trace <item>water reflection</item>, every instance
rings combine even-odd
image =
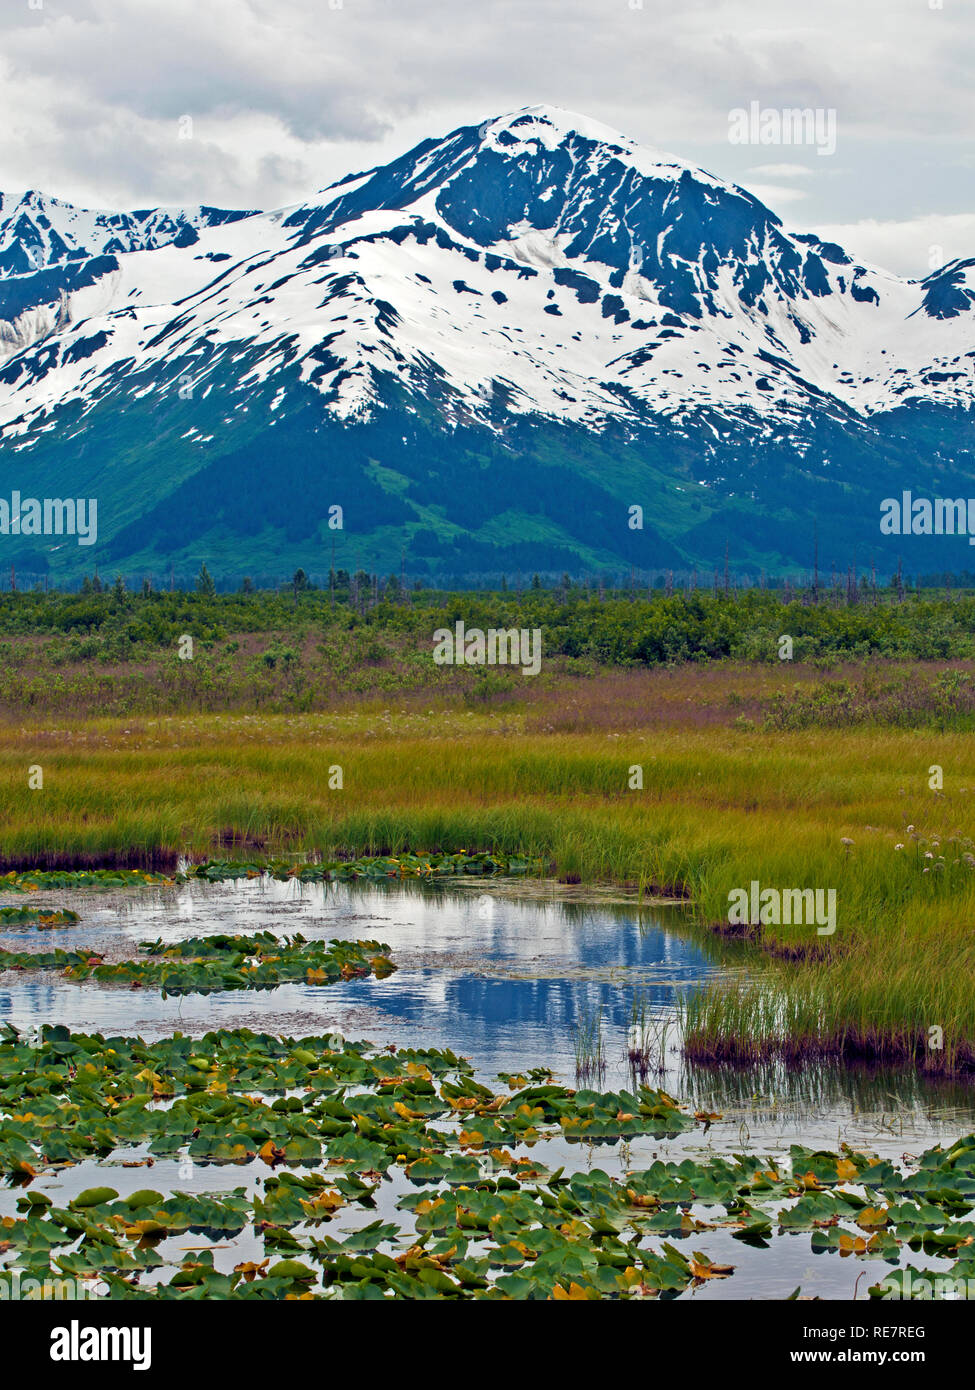
[[[324,989],[291,984],[267,993],[228,993],[163,1000],[152,991],[70,984],[52,976],[5,976],[0,987],[0,1017],[24,1024],[49,1021],[111,1033],[138,1031],[146,1036],[240,1025],[290,1033],[334,1030],[386,1044],[446,1047],[472,1058],[483,1079],[543,1066],[571,1085],[575,1079],[580,1020],[598,1018],[606,1088],[633,1084],[627,1054],[635,1004],[650,1038],[651,1068],[647,1081],[724,1118],[693,1142],[707,1146],[779,1149],[793,1143],[833,1147],[844,1140],[896,1155],[975,1127],[972,1088],[924,1081],[912,1073],[820,1066],[791,1070],[777,1064],[745,1071],[709,1071],[683,1062],[675,1011],[677,996],[702,982],[748,969],[742,948],[692,928],[679,907],[645,907],[610,894],[564,899],[559,885],[513,882],[297,884],[258,880],[215,885],[200,882],[112,895],[88,890],[70,899],[83,918],[77,926],[45,935],[44,947],[88,945],[116,958],[132,954],[142,939],[171,939],[220,931],[294,933],[312,937],[376,937],[390,945],[399,970],[389,979],[345,982]],[[36,932],[8,931],[0,944],[38,945]]]

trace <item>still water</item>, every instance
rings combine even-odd
[[[654,1067],[646,1079],[697,1109],[720,1114],[710,1126],[670,1139],[646,1139],[599,1148],[553,1140],[539,1147],[541,1161],[620,1172],[652,1161],[724,1151],[787,1155],[792,1143],[835,1149],[844,1142],[896,1160],[975,1129],[975,1093],[968,1085],[924,1083],[911,1073],[818,1066],[792,1071],[776,1066],[745,1071],[696,1069],[682,1061],[677,1004],[682,992],[749,969],[741,950],[695,929],[677,906],[643,906],[615,895],[524,881],[306,885],[256,880],[215,885],[193,882],[170,888],[32,895],[31,906],[56,901],[82,913],[78,925],[44,935],[43,948],[88,946],[116,959],[133,957],[140,941],[229,932],[301,933],[306,937],[374,938],[388,944],[397,969],[389,978],[162,999],[150,990],[72,983],[53,976],[0,975],[0,1018],[22,1025],[56,1021],[74,1029],[155,1036],[237,1026],[295,1035],[333,1031],[379,1045],[448,1048],[471,1059],[480,1080],[497,1087],[497,1074],[546,1067],[562,1082],[576,1085],[581,1023],[598,1032],[605,1069],[586,1083],[613,1090],[634,1084],[626,1053],[636,1005],[653,1044]],[[862,1265],[811,1257],[808,1235],[778,1237],[773,1253],[751,1251],[717,1231],[701,1244],[715,1259],[734,1257],[736,1278],[695,1291],[694,1297],[780,1297],[801,1283],[804,1293],[850,1298]],[[191,1183],[180,1180],[176,1164],[158,1163],[154,1183],[216,1191],[239,1185],[247,1170],[200,1168]],[[37,932],[8,929],[0,938],[6,948],[39,949]],[[88,1163],[57,1177],[67,1194],[95,1180]],[[118,1168],[111,1181],[122,1190],[145,1181]]]
[[[300,933],[310,938],[375,938],[389,945],[398,970],[386,979],[352,980],[324,988],[298,984],[249,993],[239,991],[161,999],[153,991],[66,982],[54,976],[0,975],[0,1016],[20,1024],[57,1021],[74,1028],[159,1035],[241,1025],[290,1034],[333,1031],[379,1044],[449,1048],[471,1060],[481,1080],[544,1065],[566,1084],[575,1084],[580,1023],[597,1021],[605,1067],[599,1084],[611,1090],[631,1082],[625,1047],[635,1004],[644,1008],[656,1063],[648,1081],[701,1109],[725,1112],[708,1141],[732,1149],[868,1142],[892,1157],[975,1125],[975,1093],[970,1086],[923,1083],[911,1073],[816,1066],[792,1072],[780,1067],[721,1072],[687,1066],[682,1060],[676,1006],[678,996],[700,984],[746,970],[743,952],[691,926],[677,906],[646,907],[612,896],[523,881],[314,885],[257,880],[214,885],[198,882],[112,894],[91,890],[69,898],[83,918],[76,926],[43,935],[43,948],[90,946],[114,959],[134,956],[140,941],[226,932]],[[37,950],[38,933],[24,929],[0,934],[0,945]],[[37,894],[31,904],[69,901],[65,894]]]

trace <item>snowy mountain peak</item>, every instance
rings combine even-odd
[[[10,357],[0,374],[0,421],[19,437],[66,401],[87,409],[135,389],[168,394],[188,374],[200,389],[234,363],[229,393],[240,404],[276,383],[274,412],[310,389],[317,409],[340,421],[370,419],[395,400],[434,410],[448,429],[465,420],[503,436],[513,419],[538,418],[575,423],[588,430],[688,427],[706,417],[718,440],[742,427],[766,436],[805,432],[811,420],[865,420],[904,404],[972,407],[975,262],[955,262],[918,283],[866,267],[815,235],[791,231],[749,192],[577,114],[544,105],[527,107],[426,141],[390,163],[340,181],[300,206],[259,214],[201,208],[89,213],[35,193],[0,203],[0,348]]]
[[[319,571],[335,537],[321,529],[330,504],[343,503],[360,552],[343,563],[460,569],[554,565],[675,565],[723,556],[728,539],[773,566],[782,554],[809,563],[810,516],[836,518],[842,477],[845,560],[876,532],[876,498],[975,472],[970,436],[975,387],[975,259],[956,261],[913,281],[859,263],[839,246],[791,228],[747,191],[570,111],[534,105],[426,140],[391,163],[343,178],[299,205],[259,214],[200,207],[88,212],[34,190],[0,198],[0,464],[23,495],[96,496],[112,561],[189,554],[249,565],[253,545]],[[626,506],[640,499],[648,507],[646,531],[626,527]]]
[[[504,114],[481,123],[478,129],[484,142],[492,142],[502,139],[505,144],[511,145],[504,137],[510,135],[520,142],[539,141],[547,148],[555,148],[568,137],[576,135],[590,142],[625,151],[639,148],[633,140],[609,126],[578,113],[551,104],[535,104]]]
[[[677,178],[686,173],[700,181],[723,187],[730,187],[693,164],[676,156],[639,143],[611,126],[557,106],[542,104],[527,107],[483,123],[478,128],[484,145],[501,153],[510,154],[521,153],[519,146],[529,150],[533,144],[551,151],[575,139],[592,146],[598,146],[603,157],[615,158],[630,163],[645,175],[656,171],[662,176]]]

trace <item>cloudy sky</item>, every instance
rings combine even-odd
[[[426,137],[541,101],[588,114],[658,149],[678,154],[753,190],[792,227],[829,235],[862,257],[906,274],[926,274],[939,258],[975,255],[975,7],[972,0],[462,0],[5,0],[0,22],[0,190],[18,192],[29,186],[87,206],[130,207],[187,202],[262,208],[299,201],[343,174],[386,161]],[[836,153],[821,157],[814,146],[736,145],[729,140],[729,113],[755,102],[765,111],[804,106],[836,112]]]

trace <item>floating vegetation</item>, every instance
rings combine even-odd
[[[175,942],[140,942],[147,959],[106,962],[100,953],[82,948],[74,951],[20,952],[0,950],[0,969],[25,970],[60,970],[63,978],[77,982],[94,979],[99,982],[158,987],[163,996],[245,989],[267,989],[293,982],[321,985],[372,975],[383,979],[395,970],[386,944],[371,940],[308,941],[300,934],[279,938],[269,931],[251,935],[217,935],[188,938]]]
[[[696,1123],[663,1091],[600,1093],[537,1083],[500,1095],[474,1081],[469,1063],[447,1051],[383,1050],[330,1035],[287,1038],[240,1029],[152,1042],[44,1027],[35,1045],[7,1024],[0,1032],[0,1169],[23,1189],[14,1214],[0,1218],[0,1285],[22,1280],[98,1282],[112,1298],[281,1298],[298,1293],[323,1298],[590,1299],[675,1296],[735,1271],[697,1249],[715,1230],[762,1249],[778,1234],[809,1234],[811,1249],[889,1266],[870,1288],[873,1296],[915,1296],[935,1279],[965,1293],[975,1264],[975,1134],[899,1166],[844,1146],[836,1153],[793,1146],[788,1161],[748,1154],[664,1162],[616,1178],[601,1170],[567,1173],[511,1151],[558,1133],[580,1142],[616,1141],[628,1134],[673,1134]],[[150,1185],[125,1195],[106,1183],[58,1200],[42,1190],[43,1172],[138,1146],[152,1159],[175,1156],[199,1164],[263,1164],[267,1172],[259,1191],[245,1185],[219,1194],[158,1191]],[[395,1168],[413,1187],[395,1202],[395,1219],[361,1221]],[[213,1251],[246,1232],[264,1251],[220,1270]],[[937,1274],[900,1267],[907,1251],[954,1262]],[[175,1250],[166,1240],[189,1232],[201,1243]]]
[[[34,926],[39,930],[46,930],[73,925],[79,921],[79,914],[66,908],[50,909],[35,909],[24,907],[0,907],[0,930],[10,927],[25,926]]]
[[[260,878],[266,874],[279,881],[295,880],[306,883],[359,879],[418,878],[464,875],[522,875],[542,872],[542,861],[525,855],[460,851],[452,853],[405,853],[398,855],[366,855],[351,859],[335,859],[318,862],[297,862],[291,859],[206,860],[185,871],[168,874],[134,869],[14,870],[0,877],[0,890],[33,892],[48,889],[73,889],[91,887],[117,888],[171,885],[193,879],[217,882]]]
[[[51,889],[72,889],[86,887],[118,888],[149,885],[160,886],[171,886],[179,876],[141,870],[112,868],[108,869],[59,870],[26,869],[10,871],[0,877],[0,890],[30,892]]]
[[[188,876],[212,882],[259,877],[265,873],[278,880],[293,879],[306,884],[334,880],[401,878],[429,878],[448,875],[519,875],[541,870],[541,862],[524,856],[484,852],[469,853],[463,850],[455,853],[406,853],[396,856],[364,856],[354,859],[304,863],[275,859],[268,861],[209,860],[194,867]]]
[[[677,1134],[696,1125],[665,1092],[641,1088],[636,1093],[575,1091],[553,1084],[533,1084],[499,1095],[474,1080],[469,1063],[448,1051],[382,1051],[329,1034],[294,1040],[240,1030],[210,1032],[200,1040],[176,1035],[157,1041],[71,1033],[66,1028],[45,1026],[36,1046],[7,1024],[0,1031],[0,1171],[32,1175],[45,1164],[70,1162],[132,1144],[149,1143],[151,1154],[175,1154],[187,1143],[189,1157],[210,1162],[243,1162],[264,1154],[266,1141],[273,1140],[275,1163],[319,1162],[324,1144],[382,1171],[398,1160],[415,1181],[468,1181],[480,1172],[476,1152],[558,1133],[570,1140],[615,1142],[625,1136]],[[452,1118],[463,1123],[456,1137],[426,1123]],[[253,1091],[280,1096],[273,1104],[253,1097]],[[163,1111],[153,1106],[159,1098],[174,1102]]]

